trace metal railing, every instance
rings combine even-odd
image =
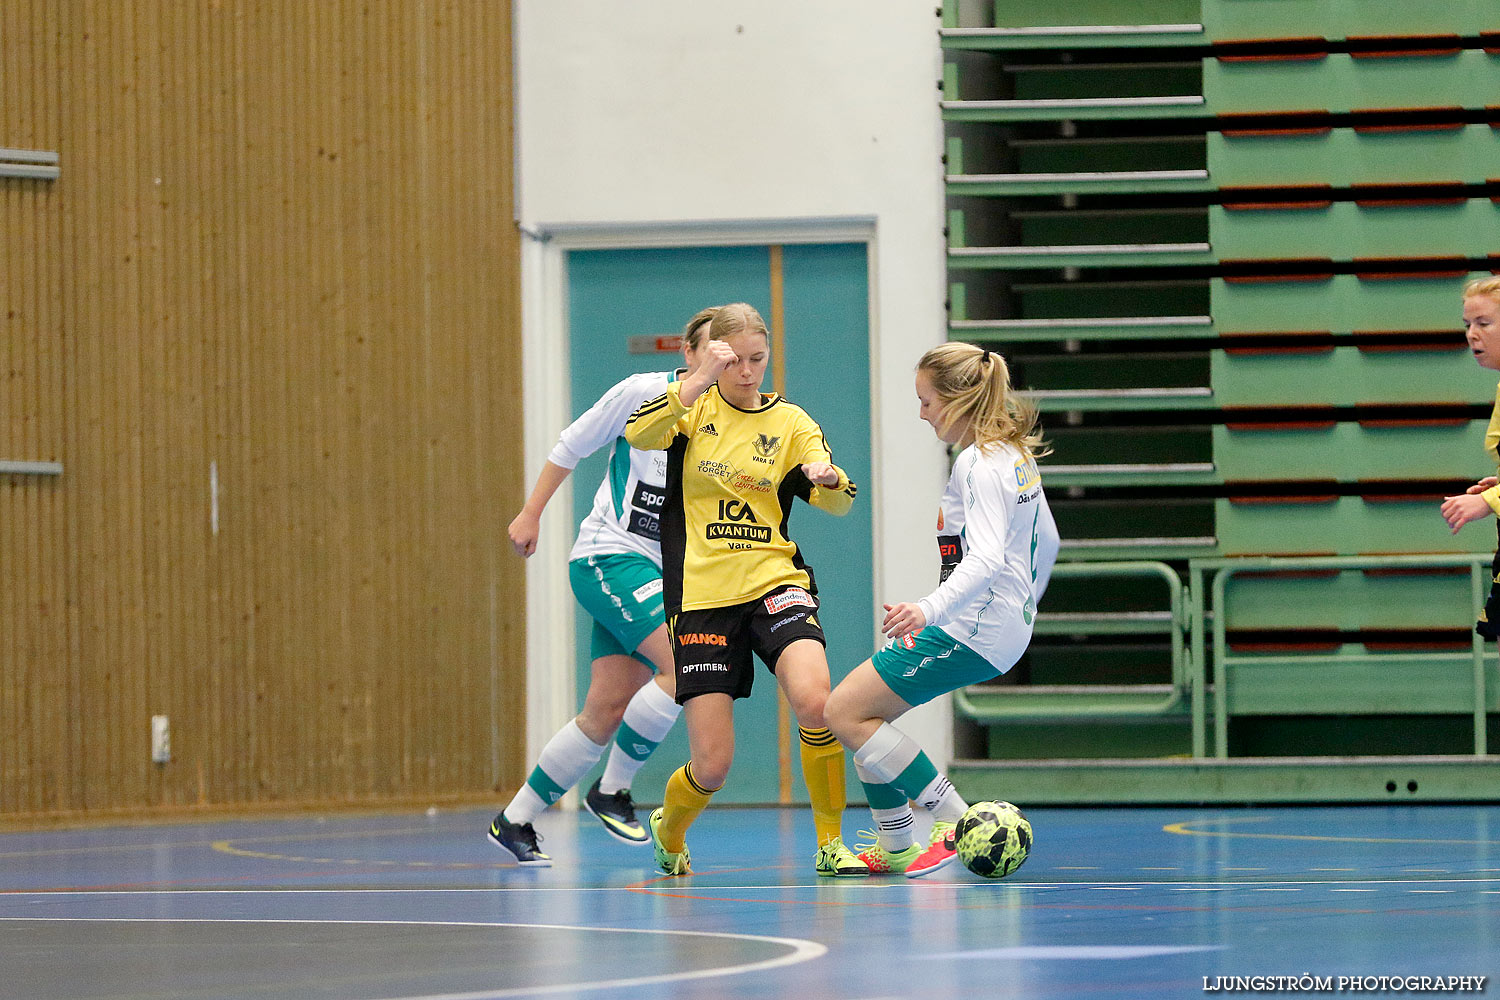
[[[955,710],[980,724],[1026,718],[1100,718],[1162,715],[1187,711],[1191,724],[1193,758],[1209,758],[1208,733],[1210,715],[1213,721],[1213,758],[1228,758],[1228,730],[1236,671],[1245,667],[1275,668],[1324,664],[1356,668],[1399,664],[1411,670],[1437,669],[1447,682],[1418,703],[1402,704],[1381,697],[1378,679],[1361,691],[1322,690],[1322,704],[1350,703],[1338,714],[1408,714],[1427,710],[1420,705],[1439,705],[1435,712],[1463,711],[1472,713],[1474,755],[1487,755],[1487,714],[1492,693],[1488,674],[1497,657],[1478,634],[1471,635],[1467,651],[1302,653],[1284,655],[1231,653],[1227,633],[1234,619],[1227,583],[1238,574],[1255,573],[1468,569],[1471,611],[1477,619],[1490,587],[1490,553],[1368,556],[1259,556],[1190,558],[1186,586],[1171,565],[1157,561],[1060,562],[1054,567],[1053,578],[1124,576],[1161,579],[1166,585],[1166,610],[1039,613],[1034,635],[1083,635],[1168,634],[1171,652],[1170,685],[1047,685],[1004,687],[973,686],[954,692]],[[1467,686],[1446,677],[1446,667],[1470,666]],[[1207,663],[1214,663],[1214,684],[1207,682]]]
[[[1033,635],[1115,635],[1168,634],[1171,660],[1171,683],[1130,685],[1043,685],[995,688],[970,687],[953,692],[956,711],[980,723],[1019,718],[1062,717],[1109,717],[1159,715],[1179,710],[1188,697],[1193,675],[1186,663],[1187,603],[1180,577],[1168,564],[1154,561],[1087,562],[1059,562],[1054,566],[1052,578],[1128,577],[1155,578],[1165,584],[1167,607],[1160,611],[1038,613]]]
[[[1459,553],[1379,556],[1229,557],[1190,560],[1188,593],[1191,640],[1187,658],[1192,672],[1194,756],[1201,756],[1206,727],[1205,682],[1206,647],[1211,638],[1215,676],[1213,687],[1214,757],[1227,758],[1230,699],[1236,668],[1252,664],[1264,667],[1307,665],[1321,658],[1316,654],[1274,656],[1262,654],[1230,655],[1226,632],[1233,616],[1226,610],[1227,584],[1236,574],[1249,573],[1366,570],[1423,570],[1464,567],[1469,570],[1472,618],[1478,618],[1490,586],[1490,553]],[[1487,708],[1486,647],[1482,636],[1471,634],[1469,650],[1461,652],[1403,653],[1344,653],[1322,657],[1324,661],[1354,666],[1401,662],[1408,665],[1433,666],[1471,664],[1474,754],[1487,754]],[[1205,606],[1204,594],[1212,595],[1211,613]],[[1391,708],[1398,712],[1404,707],[1396,704]]]

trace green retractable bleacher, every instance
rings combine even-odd
[[[1207,767],[1266,752],[1357,756],[1380,740],[1380,716],[1427,716],[1423,751],[1472,755],[1483,747],[1496,665],[1469,636],[1478,577],[1494,538],[1479,526],[1453,536],[1436,512],[1442,496],[1487,472],[1481,444],[1496,381],[1469,358],[1458,324],[1458,292],[1465,281],[1500,270],[1500,117],[1500,6],[1484,0],[1401,5],[1355,0],[1095,0],[1065,5],[997,0],[984,24],[961,23],[955,2],[942,8],[950,336],[1003,351],[1040,408],[1056,450],[1041,465],[1071,568],[1042,604],[1034,648],[1011,675],[960,697],[960,748],[1004,761],[998,773],[1051,800],[1109,799],[1123,758],[1198,762],[1183,778],[1183,800],[1263,785],[1266,799],[1296,780],[1296,765],[1259,771],[1246,784]],[[1020,763],[1047,732],[1059,756],[1111,760],[1113,769]],[[1147,582],[1146,566],[1183,583],[1181,608]],[[958,773],[984,791],[998,778],[978,760]],[[1141,787],[1170,788],[1144,763]],[[1386,669],[1418,678],[1381,687]],[[1108,571],[1129,563],[1135,579]]]

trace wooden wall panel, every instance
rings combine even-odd
[[[3,477],[0,501],[0,815],[287,802],[360,802],[472,796],[517,785],[523,775],[524,573],[504,537],[505,518],[521,503],[518,250],[512,219],[510,5],[500,0],[394,0],[388,3],[233,0],[211,3],[15,0],[0,6],[0,145],[59,150],[63,176],[56,182],[1,180],[5,380],[0,390],[0,457],[63,461],[63,478]],[[149,763],[149,717],[170,716],[173,761]]]

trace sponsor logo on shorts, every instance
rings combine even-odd
[[[769,614],[775,614],[792,607],[801,606],[816,608],[818,603],[807,591],[796,587],[791,587],[779,593],[764,598],[764,604]]]
[[[902,636],[899,641],[903,647],[908,650],[913,650],[915,647],[915,633],[912,633]]]
[[[727,647],[727,637],[721,634],[695,632],[680,634],[677,638],[680,645],[707,645],[723,647]]]
[[[648,598],[663,592],[663,581],[660,579],[654,579],[643,585],[632,592],[632,597],[638,602],[643,602]]]
[[[798,613],[796,614],[779,620],[772,625],[769,631],[773,633],[785,625],[802,620],[807,617],[805,613]]]
[[[678,665],[678,673],[684,674],[702,672],[729,672],[730,668],[728,664],[715,662],[708,663],[691,663]]]

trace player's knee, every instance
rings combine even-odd
[[[710,791],[722,788],[727,780],[731,764],[729,755],[710,752],[702,755],[695,754],[692,760],[692,773],[694,781],[701,787]]]
[[[827,689],[802,690],[794,694],[789,693],[788,701],[799,726],[809,729],[823,728],[826,724],[825,715],[829,694]]]
[[[842,740],[853,724],[857,721],[851,697],[846,689],[836,689],[829,694],[822,711],[827,727]]]
[[[630,699],[602,698],[597,699],[589,698],[577,718],[578,727],[596,743],[608,742],[621,723]]]

